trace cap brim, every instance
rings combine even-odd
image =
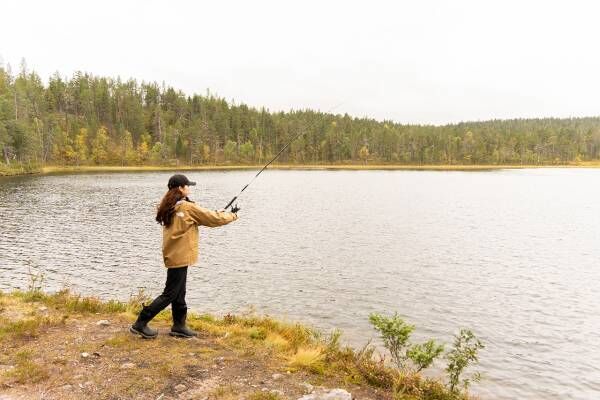
[[[188,186],[195,186],[196,184],[196,182],[194,182],[190,181],[189,183],[188,181]]]

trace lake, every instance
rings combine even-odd
[[[416,326],[414,340],[436,338],[449,344],[460,327],[471,328],[487,347],[480,354],[483,380],[472,389],[484,399],[600,399],[600,169],[528,169],[469,172],[449,171],[265,171],[239,199],[240,220],[222,228],[201,228],[200,266],[189,271],[187,303],[196,312],[239,313],[252,308],[259,312],[312,325],[326,332],[334,328],[342,329],[346,342],[358,347],[377,336],[367,320],[370,312],[397,313]],[[155,206],[165,191],[170,172],[59,175],[0,178],[0,289],[28,288],[28,269],[45,273],[44,289],[52,291],[67,286],[82,294],[126,300],[141,287],[153,297],[161,292],[166,275],[161,256],[161,228],[154,220]],[[191,196],[198,204],[213,209],[222,208],[257,171],[205,171],[186,173],[189,178],[198,182]]]

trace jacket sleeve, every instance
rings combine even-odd
[[[228,224],[229,223],[238,219],[237,214],[229,212],[213,211],[199,206],[195,204],[191,204],[188,211],[191,217],[197,225],[201,225],[209,227],[216,227]]]

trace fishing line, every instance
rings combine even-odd
[[[308,131],[308,129],[304,129],[306,130],[302,130],[295,136],[278,152],[276,156],[272,159],[253,177],[251,181],[244,186],[238,194],[238,195],[234,196],[224,209],[227,210],[233,203],[245,190],[264,170],[282,154],[285,149],[299,137]],[[343,103],[339,103],[331,108],[327,110],[324,114],[328,114]]]

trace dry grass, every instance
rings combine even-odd
[[[248,398],[248,400],[280,400],[281,398],[277,393],[259,391],[252,393]]]
[[[293,368],[298,368],[307,370],[315,373],[322,374],[324,371],[324,355],[321,349],[317,348],[299,348],[294,354],[288,357],[289,366]]]

